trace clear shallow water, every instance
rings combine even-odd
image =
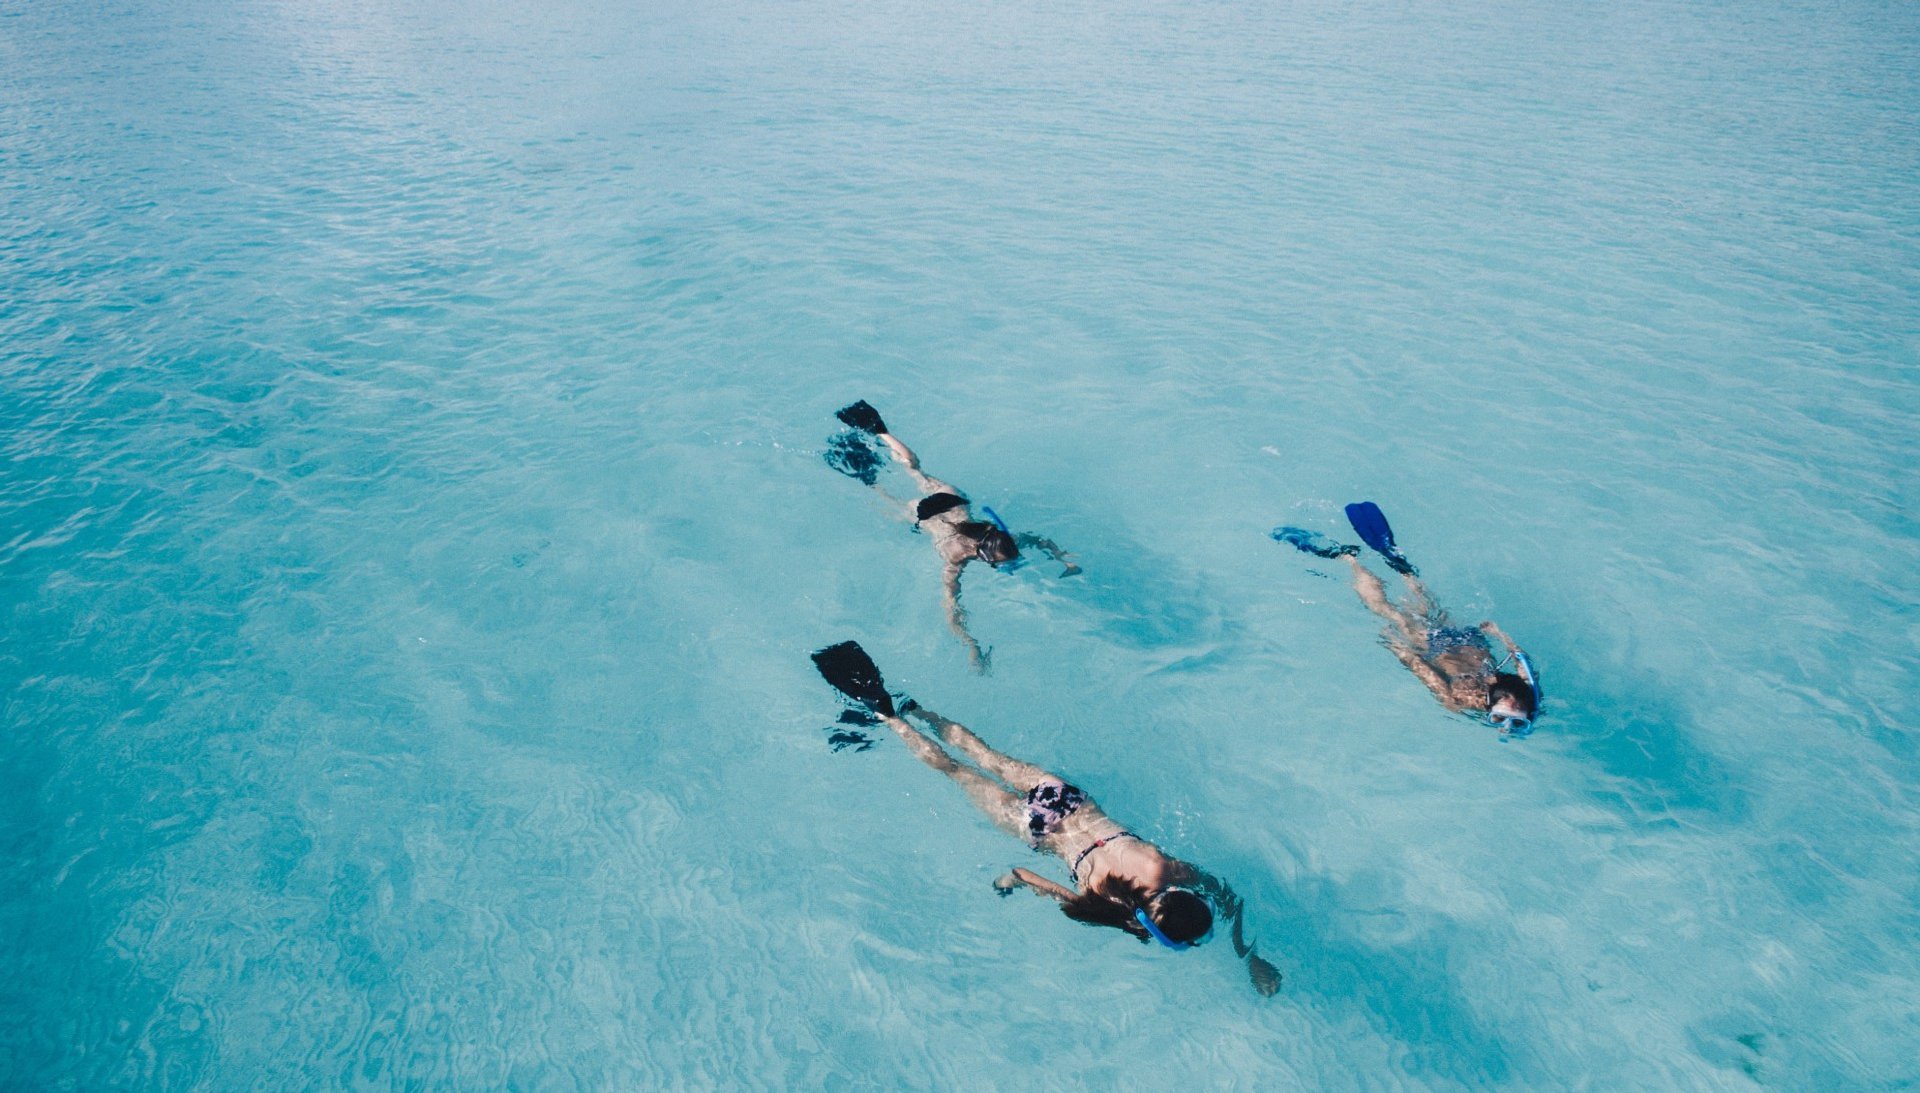
[[[1920,19],[1903,4],[975,6],[209,6],[34,4],[0,13],[0,529],[7,743],[0,769],[0,1079],[26,1086],[1024,1084],[1038,1067],[1098,1085],[1880,1087],[1914,1081],[1920,1017],[1914,361],[1920,341]],[[834,755],[823,731],[838,710],[804,654],[848,635],[869,644],[894,682],[1014,752],[1068,772],[1132,826],[1234,881],[1288,986],[1260,1001],[1221,951],[1157,955],[986,888],[1009,863],[1037,864],[894,743]],[[1510,746],[1441,713],[1383,650],[1349,590],[1264,538],[1276,522],[1336,529],[1341,501],[1378,499],[1442,599],[1468,620],[1493,614],[1542,661],[1551,696],[1540,732]],[[937,472],[1078,553],[1084,578],[971,578],[967,596],[996,668],[978,679],[941,627],[931,552],[819,459],[835,406],[869,397]]]

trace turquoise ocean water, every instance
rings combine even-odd
[[[0,687],[0,1086],[51,1089],[875,1087],[1608,1088],[1887,1088],[1920,1083],[1920,526],[1920,11],[1903,2],[945,3],[731,0],[706,4],[32,1],[0,7]],[[894,740],[835,754],[824,731],[840,709],[805,654],[847,636],[867,644],[895,684],[1017,754],[1066,772],[1136,830],[1231,880],[1287,986],[1263,1001],[1219,944],[1174,957],[988,889],[1011,863],[1062,873],[994,830]],[[1550,693],[1539,732],[1517,744],[1443,713],[1390,657],[1336,570],[1269,541],[1275,523],[1339,531],[1342,502],[1378,500],[1441,599],[1467,621],[1494,616],[1539,659]],[[976,677],[942,625],[932,551],[821,458],[838,405],[867,397],[938,474],[1078,554],[1085,575],[968,573],[967,599],[994,670]]]

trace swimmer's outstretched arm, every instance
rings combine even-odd
[[[1182,863],[1190,871],[1195,887],[1218,907],[1219,913],[1231,921],[1230,939],[1237,956],[1245,960],[1252,985],[1261,995],[1270,997],[1279,990],[1283,976],[1276,967],[1258,955],[1256,946],[1247,942],[1244,936],[1245,905],[1243,900],[1223,881],[1189,863]]]
[[[1440,674],[1422,660],[1413,651],[1393,642],[1385,642],[1394,654],[1434,695],[1440,701],[1450,709],[1456,709],[1449,684]]]
[[[1044,551],[1055,561],[1066,567],[1060,575],[1063,578],[1079,574],[1082,570],[1072,559],[1071,555],[1067,554],[1050,539],[1023,532],[1014,536],[1016,544],[1022,548],[1034,547]]]
[[[1516,657],[1522,655],[1522,650],[1512,638],[1508,635],[1492,620],[1484,620],[1478,625],[1483,633],[1500,641],[1508,651],[1509,656]]]
[[[1416,632],[1418,620],[1405,611],[1398,608],[1387,599],[1383,583],[1378,576],[1361,564],[1357,556],[1349,555],[1345,557],[1352,569],[1355,591],[1368,609],[1400,631],[1410,643],[1420,640]]]
[[[995,880],[994,887],[1002,894],[1008,894],[1016,887],[1025,886],[1034,890],[1036,894],[1049,896],[1064,903],[1077,897],[1075,892],[1051,880],[1022,867],[1016,867],[1010,872]]]
[[[960,576],[965,563],[950,563],[946,565],[943,575],[943,590],[944,602],[950,628],[968,646],[970,662],[975,671],[983,673],[987,670],[988,654],[967,630],[965,610],[960,603]]]
[[[1402,579],[1410,594],[1406,605],[1402,610],[1402,614],[1410,617],[1424,619],[1434,614],[1436,609],[1428,589],[1417,573],[1402,573]]]

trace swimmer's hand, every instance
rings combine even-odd
[[[1064,578],[1078,575],[1082,570],[1069,553],[1064,551],[1050,539],[1022,531],[1014,536],[1016,545],[1022,549],[1035,548],[1042,550],[1051,558],[1065,567],[1059,577]]]
[[[1509,654],[1518,653],[1518,645],[1491,619],[1482,621],[1479,625],[1480,630],[1489,637],[1497,640],[1508,649]]]
[[[992,651],[990,647],[983,647],[969,638],[969,657],[970,665],[976,674],[985,675],[990,672]]]
[[[1283,977],[1279,970],[1273,965],[1257,955],[1250,953],[1247,958],[1250,979],[1256,991],[1264,997],[1270,997],[1277,993],[1281,986]]]
[[[999,896],[1004,897],[1011,894],[1021,883],[1015,872],[1010,872],[997,878],[993,882],[993,888]]]

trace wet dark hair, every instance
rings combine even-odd
[[[1114,881],[1110,887],[1084,888],[1071,899],[1061,901],[1061,910],[1068,918],[1087,924],[1113,927],[1127,931],[1147,943],[1151,938],[1134,918],[1134,910],[1147,904],[1150,894],[1141,887]]]
[[[975,521],[966,521],[955,525],[955,531],[976,541],[979,556],[990,564],[997,565],[1013,560],[1019,556],[1019,548],[1013,537],[993,524]]]
[[[1532,687],[1520,676],[1509,673],[1497,673],[1489,687],[1487,704],[1489,711],[1504,700],[1510,700],[1513,705],[1523,710],[1530,716],[1535,712],[1535,701]]]
[[[1195,943],[1212,929],[1213,911],[1203,898],[1183,889],[1166,889],[1155,895],[1135,885],[1115,882],[1113,887],[1084,889],[1073,898],[1061,902],[1061,910],[1068,918],[1084,923],[1122,929],[1145,943],[1153,940],[1135,918],[1135,910],[1145,908],[1156,926],[1173,942]]]
[[[1212,910],[1205,900],[1193,892],[1183,889],[1169,889],[1162,892],[1148,907],[1149,916],[1159,930],[1174,942],[1196,943],[1212,929],[1213,921]]]

